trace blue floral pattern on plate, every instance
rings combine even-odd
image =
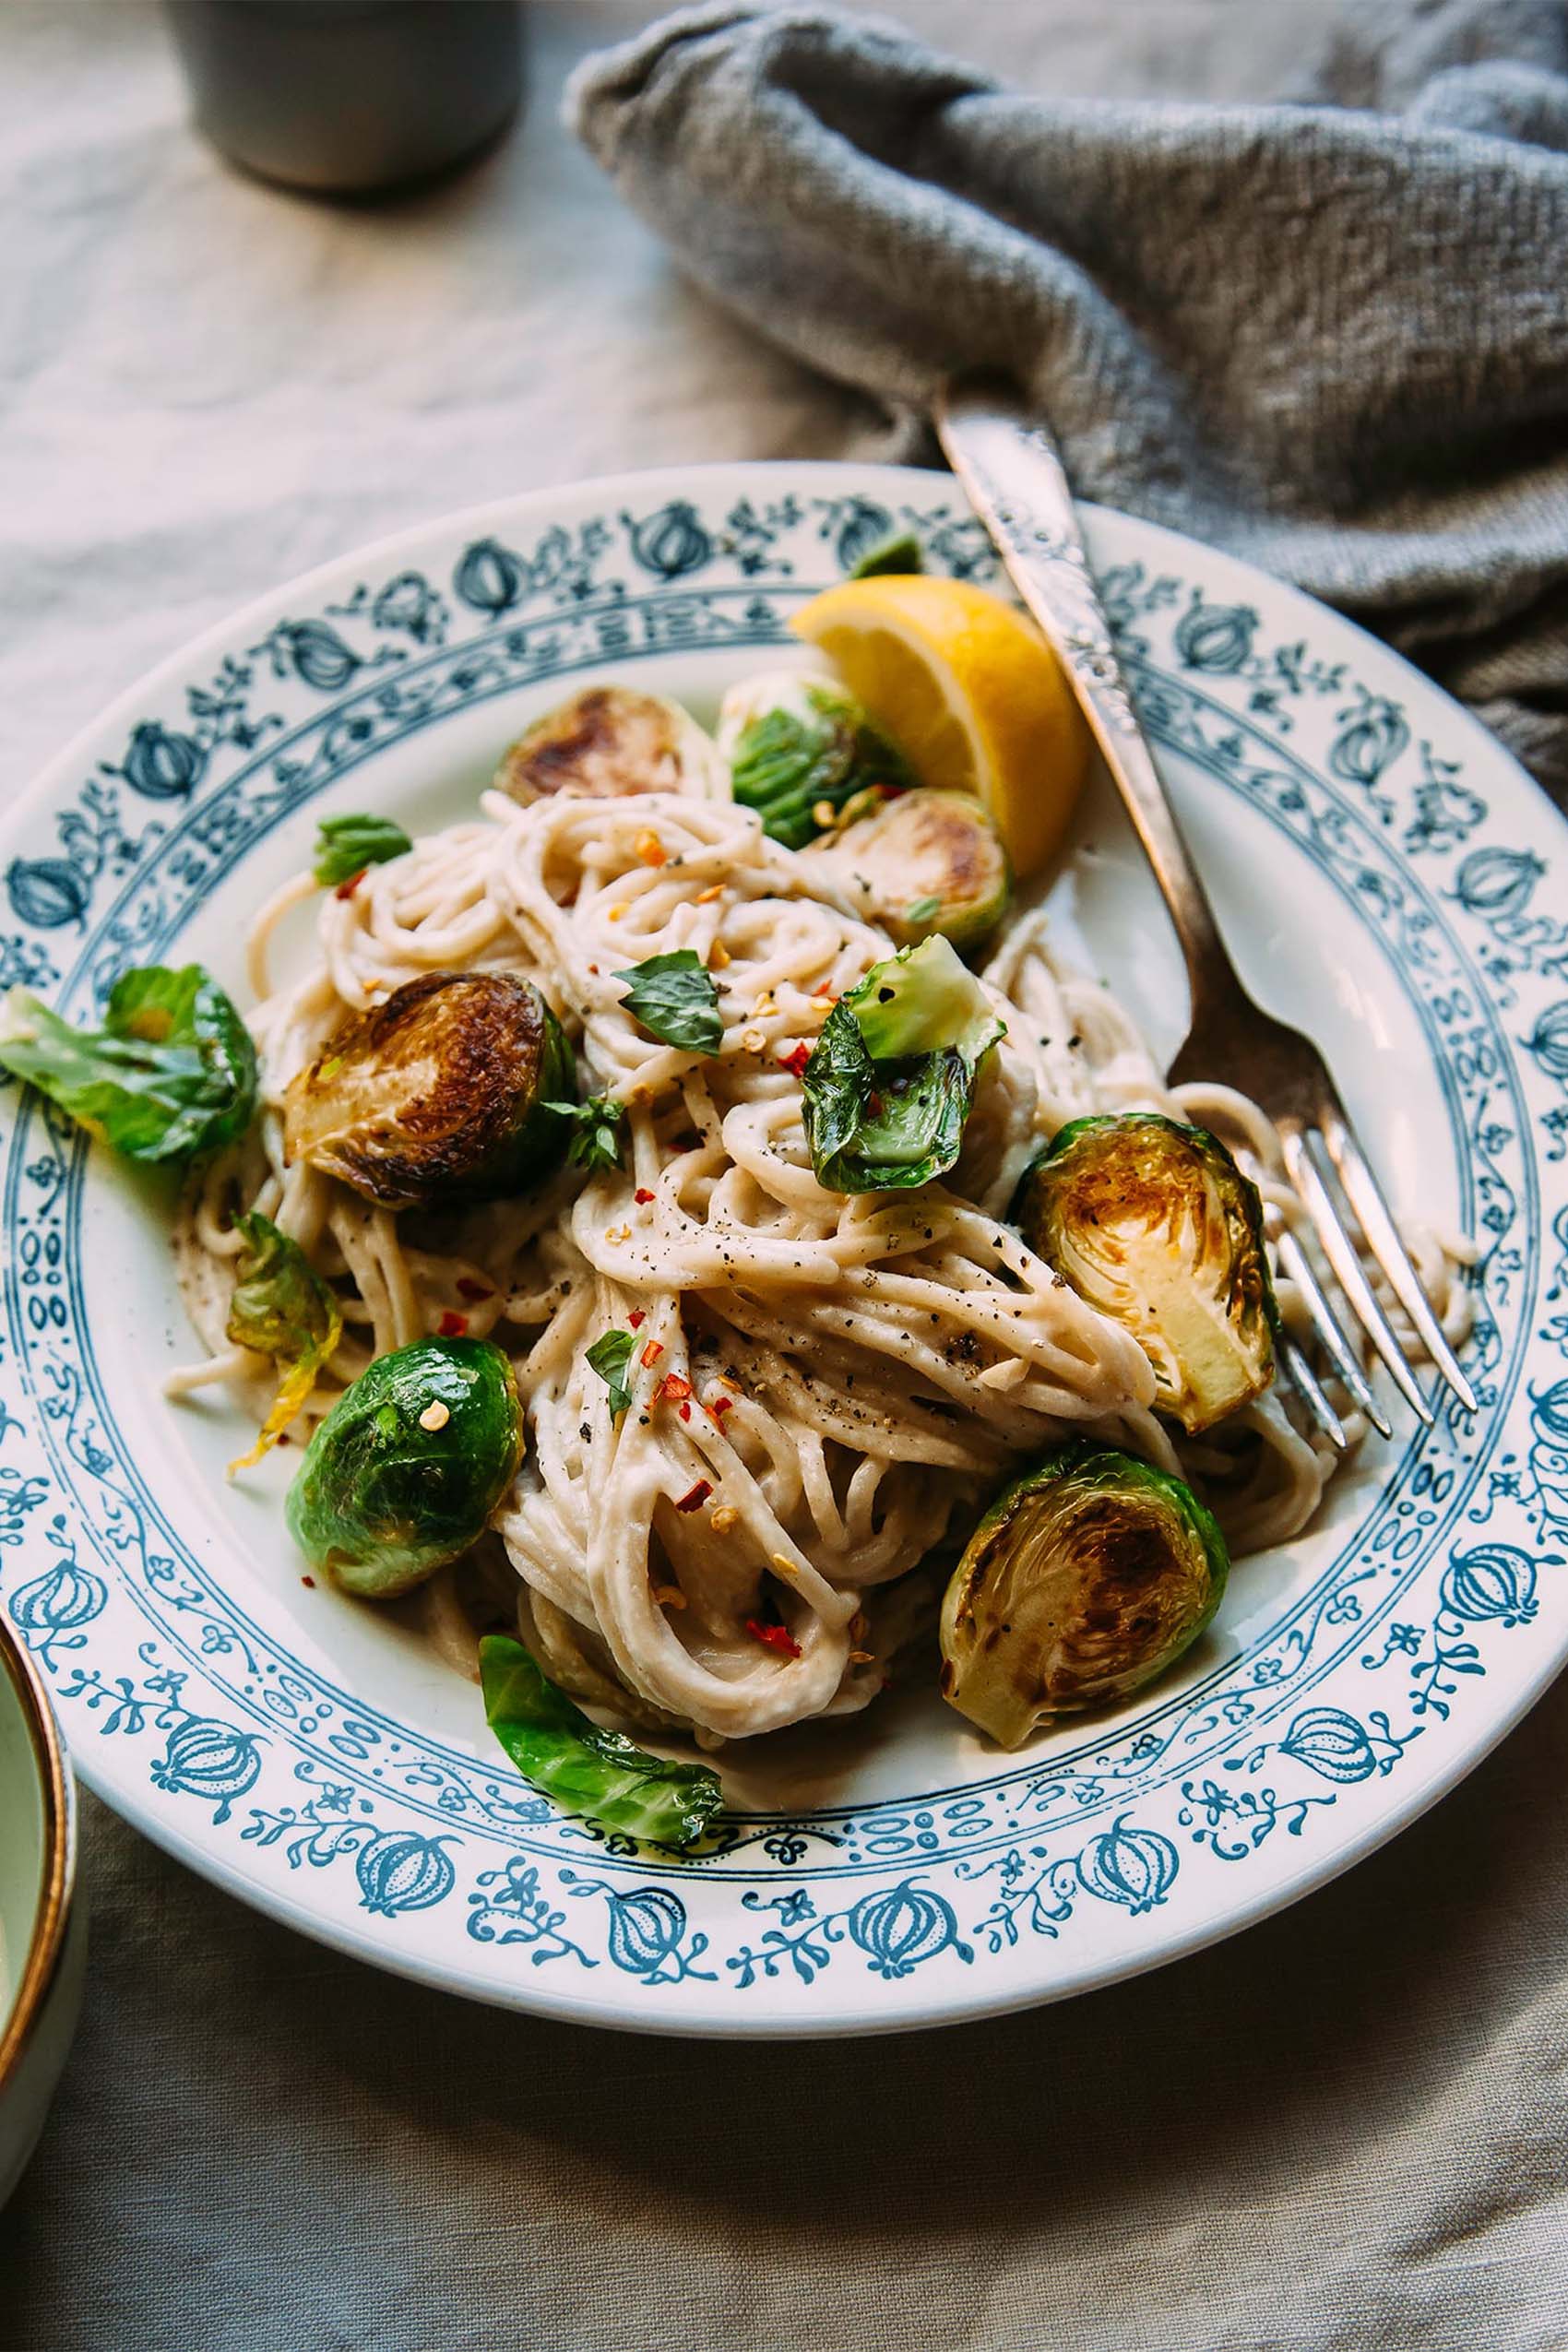
[[[1008,2006],[1101,1980],[1227,1930],[1326,1876],[1454,1778],[1541,1685],[1568,1648],[1568,1211],[1552,1171],[1568,1158],[1568,926],[1550,912],[1560,825],[1507,759],[1424,683],[1345,624],[1242,567],[1122,517],[1092,525],[1109,607],[1146,726],[1224,801],[1243,803],[1332,889],[1416,1018],[1447,1121],[1467,1225],[1480,1245],[1470,1364],[1483,1405],[1407,1441],[1330,1562],[1191,1688],[966,1782],[804,1814],[727,1816],[698,1859],[680,1861],[559,1815],[484,1752],[440,1742],[322,1674],[246,1591],[223,1587],[148,1483],[101,1377],[105,1313],[82,1272],[88,1151],[46,1107],[6,1089],[5,1332],[0,1346],[0,1602],[46,1670],[83,1769],[145,1827],[259,1903],[350,1948],[483,1996],[620,2024],[707,2031],[876,2027]],[[990,550],[943,478],[874,469],[765,467],[689,471],[519,502],[317,576],[172,666],[103,724],[89,770],[58,770],[7,829],[0,980],[42,988],[70,1015],[89,1011],[126,963],[175,953],[189,918],[279,826],[308,827],[313,799],[389,752],[495,704],[494,747],[508,734],[507,700],[592,669],[779,644],[791,610],[896,527],[918,529],[934,564],[987,579]]]

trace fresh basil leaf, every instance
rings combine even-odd
[[[637,965],[616,972],[613,976],[628,984],[624,1004],[635,1019],[654,1037],[680,1050],[708,1055],[717,1054],[724,1036],[717,988],[712,977],[694,950],[683,949],[648,958]]]
[[[232,1141],[244,1131],[255,1111],[257,1060],[249,1032],[231,1001],[200,965],[175,969],[155,966],[127,970],[113,984],[100,1030],[75,1029],[23,989],[12,990],[0,1015],[0,1065],[35,1087],[89,1131],[128,1158],[146,1162],[188,1159]]]
[[[907,790],[918,780],[897,749],[847,692],[828,683],[785,673],[765,682],[774,698],[754,707],[740,726],[731,753],[733,799],[761,814],[765,832],[786,847],[800,849],[828,826],[851,798],[880,786]]]
[[[920,1187],[947,1171],[959,1157],[979,1065],[1004,1031],[981,987],[940,935],[877,966],[832,1008],[802,1075],[803,1119],[814,1172],[826,1188],[845,1194]]]
[[[237,1278],[229,1311],[225,1335],[232,1344],[272,1357],[284,1375],[276,1399],[251,1451],[230,1465],[231,1472],[253,1465],[267,1452],[307,1400],[321,1367],[331,1358],[342,1334],[340,1304],[331,1287],[315,1273],[297,1243],[263,1215],[252,1211],[235,1217],[234,1225],[244,1244],[237,1262]]]
[[[413,845],[410,836],[395,822],[372,814],[347,814],[322,820],[318,827],[313,874],[318,885],[334,887],[358,875],[371,865],[387,861],[410,850]]]
[[[622,1132],[626,1115],[625,1106],[606,1096],[594,1096],[582,1102],[547,1101],[540,1107],[573,1121],[573,1131],[567,1150],[567,1160],[592,1172],[622,1166]]]
[[[586,1360],[593,1371],[607,1384],[612,1419],[617,1419],[627,1410],[633,1401],[632,1391],[624,1377],[636,1345],[634,1335],[628,1331],[612,1327],[586,1351]]]
[[[641,1750],[624,1735],[600,1728],[546,1678],[527,1648],[508,1635],[489,1633],[479,1645],[486,1720],[524,1779],[566,1807],[633,1836],[671,1847],[685,1847],[701,1836],[723,1801],[719,1777],[708,1767],[676,1764]]]
[[[851,568],[848,576],[854,580],[884,576],[918,574],[923,571],[923,552],[920,540],[914,532],[895,532],[873,545]]]

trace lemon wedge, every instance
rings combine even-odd
[[[968,583],[930,575],[889,575],[845,582],[820,594],[792,616],[792,629],[826,657],[872,717],[894,737],[925,786],[977,793],[998,826],[1016,874],[1025,879],[1046,865],[1065,835],[1085,780],[1092,739],[1056,657],[1028,617],[995,595]]]

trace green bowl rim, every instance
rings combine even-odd
[[[62,1740],[43,1684],[32,1660],[0,1617],[0,1663],[13,1685],[31,1738],[44,1808],[44,1870],[33,1930],[8,2018],[0,2026],[0,2097],[17,2073],[56,1978],[65,1949],[76,1870],[76,1822],[73,1783]]]

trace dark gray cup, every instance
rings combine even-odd
[[[216,147],[235,163],[264,179],[323,195],[362,196],[405,185],[449,171],[490,144],[514,115],[522,90],[518,0],[167,0],[168,13],[193,94],[196,124]]]

